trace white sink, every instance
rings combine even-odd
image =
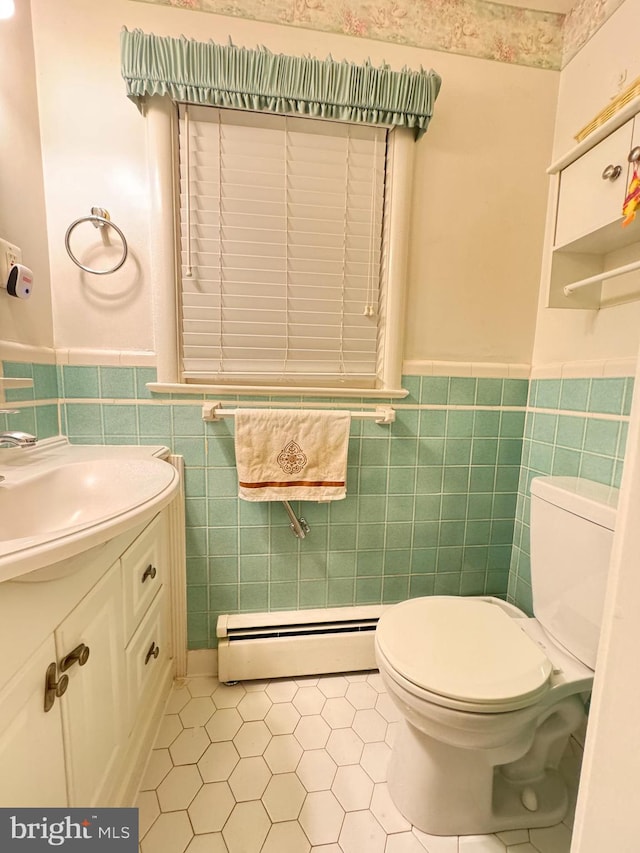
[[[31,458],[20,456],[21,450],[12,450],[9,466],[0,468],[6,479],[0,483],[0,580],[49,580],[64,576],[64,566],[60,566],[58,574],[49,570],[54,565],[101,543],[150,518],[172,499],[179,487],[179,474],[173,466],[149,455],[149,449],[121,448],[130,453],[118,454],[118,447],[75,448],[65,444],[60,452],[35,453]]]

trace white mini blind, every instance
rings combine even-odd
[[[181,105],[179,127],[180,179],[182,377],[187,381],[375,387],[380,344],[381,263],[387,131],[383,128],[253,112]]]

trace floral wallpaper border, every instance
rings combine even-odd
[[[563,15],[480,0],[376,0],[372,3],[367,0],[138,0],[144,2],[327,32],[464,55],[545,69],[558,70],[561,64]]]
[[[558,70],[570,61],[602,25],[622,4],[625,0],[578,0],[567,15],[518,7],[486,0],[378,0],[371,3],[366,0],[136,0],[143,2],[358,37],[545,69]]]
[[[570,61],[608,19],[622,4],[625,0],[578,0],[565,18],[563,30],[562,68]]]

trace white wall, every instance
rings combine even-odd
[[[418,160],[414,199],[409,301],[405,357],[466,361],[530,362],[534,329],[548,183],[545,171],[550,156],[557,73],[435,53],[431,60],[443,77],[443,87],[432,124],[424,139]]]
[[[640,669],[637,652],[640,642],[638,614],[640,586],[637,568],[640,557],[640,529],[637,522],[640,511],[640,395],[635,394],[633,405],[603,625],[571,851],[575,853],[635,853],[638,849],[638,816],[640,801],[636,780],[640,750],[640,729],[637,723],[640,694]],[[626,75],[627,84],[640,75],[640,54],[637,49],[640,0],[626,0],[561,73],[554,150],[554,160],[575,145],[573,135],[590,120],[618,93],[618,80]],[[597,311],[545,309],[543,281],[534,348],[534,368],[565,362],[605,359],[633,359],[637,357],[640,328],[640,302]],[[636,388],[640,382],[640,373],[636,372]]]
[[[619,91],[618,80],[626,75],[626,86],[640,75],[640,53],[637,48],[638,22],[640,18],[640,0],[627,0],[622,5],[561,72],[554,144],[554,160],[575,146],[574,135],[600,112]],[[549,309],[544,306],[546,295],[544,281],[541,290],[536,329],[533,363],[535,367],[557,363],[578,361],[636,358],[640,336],[640,302],[593,311],[570,309]]]
[[[640,811],[640,790],[637,783],[640,751],[640,728],[638,724],[638,710],[640,703],[640,626],[638,615],[640,596],[640,528],[638,521],[640,510],[640,394],[634,398],[611,564],[608,590],[604,608],[602,633],[598,655],[598,666],[594,684],[571,853],[635,853],[638,849],[638,815]],[[636,374],[636,388],[640,383],[640,369]]]
[[[153,284],[149,276],[149,213],[144,120],[125,96],[119,68],[119,32],[123,25],[165,35],[183,34],[200,39],[232,40],[249,48],[262,43],[277,52],[302,53],[378,63],[385,60],[393,66],[436,67],[444,80],[433,123],[417,148],[405,357],[414,360],[529,362],[532,347],[547,185],[544,169],[550,156],[558,73],[368,41],[123,0],[100,3],[95,0],[32,0],[52,272],[56,346],[66,348],[153,350],[152,312]],[[92,205],[105,206],[130,240],[131,259],[119,274],[100,277],[84,275],[72,266],[63,249],[64,232],[71,221],[88,212]],[[85,225],[73,245],[81,253],[84,238],[99,246],[99,236]],[[109,260],[97,249],[90,258],[96,266]]]
[[[44,194],[30,9],[28,2],[17,2],[15,17],[0,22],[0,236],[23,250],[23,263],[32,269],[35,277],[32,297],[27,302],[10,297],[0,289],[0,341],[51,347],[53,339],[52,332],[49,268]],[[9,354],[4,346],[3,355]]]

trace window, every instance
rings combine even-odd
[[[170,100],[154,95],[146,106],[149,132],[151,207],[150,253],[158,375],[158,381],[150,386],[155,392],[282,393],[390,398],[406,396],[401,386],[405,283],[414,136],[412,129],[380,127],[200,106],[180,107],[180,118]],[[340,199],[340,204],[324,205],[338,217],[319,218],[317,200]],[[276,163],[287,183],[274,188],[269,167]],[[325,177],[325,170],[339,163],[340,182]],[[341,222],[340,239],[334,229]]]
[[[435,71],[402,69],[287,55],[180,38],[162,37],[124,29],[121,35],[122,72],[128,94],[148,118],[151,209],[150,252],[158,374],[154,391],[204,391],[254,388],[332,394],[355,388],[364,396],[401,397],[402,340],[413,139],[422,137],[430,122],[442,80]],[[175,224],[171,216],[175,200],[173,103],[195,103],[193,119],[220,155],[217,160],[196,148],[193,171],[190,146],[183,145],[182,162],[190,177],[182,183],[190,202],[182,209],[180,291],[176,292],[174,276],[177,266]],[[342,256],[339,262],[337,241],[323,243],[342,212]],[[338,170],[324,178],[335,143],[342,154],[333,164]],[[272,174],[272,151],[280,146],[279,171]],[[256,194],[235,198],[228,191],[241,187]],[[280,193],[268,180],[280,174]],[[342,291],[335,288],[342,263]],[[194,210],[193,199],[208,203]],[[255,278],[261,265],[265,280]],[[308,228],[315,217],[318,230]],[[366,249],[363,231],[369,226]],[[271,204],[275,213],[262,212]]]
[[[383,325],[386,275],[382,262],[387,130],[379,127],[209,107],[179,107],[181,280],[179,293],[182,377],[185,382],[374,388],[380,386],[380,368],[385,329]]]
[[[183,375],[184,380],[330,385],[337,382],[362,387],[373,387],[376,378],[386,140],[386,130],[370,126],[204,107],[180,108],[181,241],[182,269],[181,300]]]

